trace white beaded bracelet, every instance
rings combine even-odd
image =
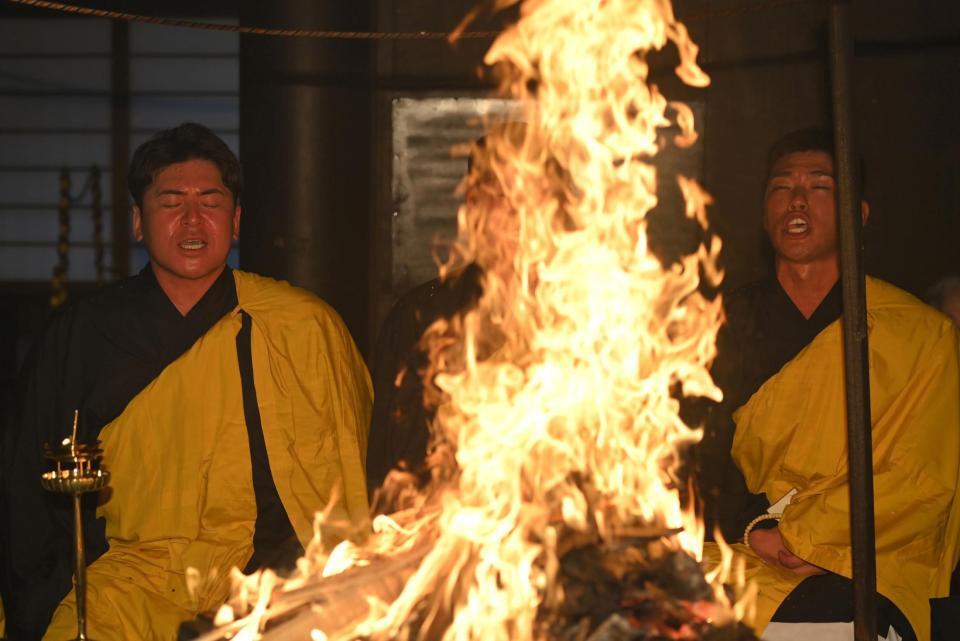
[[[782,514],[763,513],[749,522],[745,528],[742,540],[745,544],[749,545],[748,537],[752,530],[760,523],[764,521],[771,520],[779,521],[782,520]]]

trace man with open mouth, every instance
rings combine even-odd
[[[42,493],[43,443],[59,443],[69,431],[74,410],[79,410],[79,441],[101,441],[112,487],[85,506],[88,569],[87,624],[91,639],[173,639],[181,623],[220,606],[229,594],[231,568],[290,570],[314,536],[314,513],[330,507],[329,520],[340,527],[327,542],[334,543],[369,518],[363,462],[373,392],[366,368],[340,316],[316,296],[285,283],[229,268],[226,258],[240,231],[242,182],[239,162],[227,145],[206,127],[188,123],[159,133],[135,150],[129,174],[134,236],[145,244],[150,263],[136,276],[109,285],[67,307],[53,320],[27,361],[20,422],[5,438],[2,464],[6,472],[0,578],[10,640],[73,638],[76,633],[76,599],[71,587],[71,539],[69,509]]]
[[[719,354],[713,373],[726,398],[707,424],[701,449],[702,491],[707,503],[706,514],[747,561],[748,575],[759,588],[756,616],[749,623],[769,641],[854,639],[847,478],[846,424],[833,141],[829,131],[809,130],[790,133],[773,146],[768,157],[762,223],[774,252],[774,274],[733,293],[726,302],[728,322],[718,340]],[[867,294],[877,551],[878,633],[887,641],[931,638],[930,598],[948,596],[951,573],[957,563],[960,515],[956,500],[960,446],[960,386],[957,331],[948,319],[906,293],[878,279],[867,278]],[[866,222],[870,207],[862,200],[861,217]]]

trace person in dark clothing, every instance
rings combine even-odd
[[[842,310],[839,283],[833,286],[810,317],[805,317],[796,307],[773,275],[735,290],[725,301],[726,322],[718,337],[718,356],[712,368],[712,375],[724,394],[723,402],[711,412],[701,447],[701,493],[705,500],[704,515],[708,533],[718,527],[726,541],[739,541],[747,524],[769,508],[770,504],[765,495],[748,493],[741,473],[730,457],[734,428],[732,416],[735,410],[745,404],[761,385],[791,360],[825,328],[839,318]]]
[[[704,514],[708,532],[718,529],[727,541],[738,541],[749,522],[771,506],[764,494],[748,494],[741,474],[730,457],[734,429],[733,414],[772,376],[791,360],[824,329],[840,317],[842,310],[837,257],[832,175],[819,166],[803,167],[807,180],[821,181],[794,195],[788,194],[796,203],[787,205],[785,210],[799,212],[795,226],[800,233],[792,234],[788,222],[773,223],[767,212],[767,200],[788,190],[772,183],[783,170],[776,164],[797,154],[824,156],[832,173],[832,138],[828,132],[817,130],[802,130],[787,135],[773,145],[768,154],[763,226],[770,237],[776,258],[776,272],[736,290],[725,301],[726,322],[718,336],[718,355],[711,371],[715,381],[724,392],[724,400],[710,413],[700,451],[700,490],[705,502]],[[868,217],[869,206],[863,201],[863,221]],[[793,272],[802,273],[805,280],[798,279]],[[772,229],[777,223],[781,230]]]
[[[74,410],[79,410],[78,441],[103,443],[104,463],[112,475],[111,489],[84,502],[88,582],[88,625],[91,638],[173,638],[180,623],[222,603],[228,592],[230,567],[290,569],[312,536],[313,511],[324,509],[336,484],[341,483],[345,519],[364,523],[368,509],[361,465],[371,393],[367,372],[341,320],[317,298],[284,284],[227,267],[228,251],[239,234],[241,182],[240,164],[224,142],[204,126],[189,123],[157,134],[135,151],[130,170],[134,236],[145,243],[151,261],[139,274],[105,287],[58,311],[25,364],[19,416],[14,428],[3,435],[3,509],[0,515],[0,590],[6,612],[6,638],[16,641],[66,636],[76,631],[72,585],[72,515],[68,502],[42,491],[43,447],[68,435]],[[315,453],[311,443],[334,439],[343,444],[338,452]],[[193,593],[187,587],[188,568],[195,568],[205,581]],[[277,411],[281,378],[285,415]],[[295,449],[291,414],[298,418]]]
[[[428,354],[420,343],[427,329],[437,320],[446,319],[469,310],[480,296],[482,271],[474,264],[470,264],[465,269],[445,280],[438,278],[422,284],[401,297],[385,320],[377,343],[372,372],[375,395],[366,465],[368,487],[371,492],[382,486],[388,472],[401,466],[426,480],[424,464],[429,443],[430,425],[434,413],[425,400],[422,376],[428,364]]]
[[[367,460],[367,481],[371,493],[381,486],[391,470],[402,469],[412,473],[420,486],[430,478],[425,463],[435,409],[425,395],[424,375],[428,364],[428,356],[421,338],[434,322],[467,313],[482,295],[485,270],[500,273],[512,260],[511,254],[516,242],[516,219],[505,200],[500,179],[490,167],[489,154],[497,153],[495,144],[488,145],[487,140],[497,137],[514,142],[523,139],[523,123],[506,123],[475,143],[468,161],[465,206],[478,213],[480,233],[486,241],[476,263],[471,263],[455,270],[444,278],[437,278],[414,288],[399,299],[383,324],[377,344],[372,368],[375,392]],[[389,502],[374,509],[394,507]]]
[[[700,486],[708,528],[717,528],[748,561],[748,573],[759,587],[758,613],[753,625],[768,638],[787,641],[831,634],[852,639],[852,590],[849,578],[849,514],[846,496],[842,377],[838,323],[841,313],[832,136],[828,132],[808,130],[790,133],[773,146],[768,156],[763,225],[775,253],[775,273],[732,294],[726,302],[727,324],[718,338],[718,356],[712,372],[725,397],[707,420],[699,452]],[[956,332],[944,319],[906,293],[869,277],[867,293],[871,364],[884,363],[880,369],[871,368],[871,393],[873,398],[874,470],[877,506],[878,630],[884,639],[929,639],[929,598],[944,595],[956,553],[954,538],[958,518],[952,502],[957,482],[956,462],[948,454],[936,464],[944,476],[920,489],[918,473],[935,454],[942,422],[960,423],[958,400],[922,383],[928,376],[950,383],[957,375]],[[948,541],[945,550],[931,549],[926,556],[904,556],[909,546],[932,545],[920,541]],[[861,214],[865,222],[870,209],[863,200]],[[914,528],[899,528],[909,518]]]

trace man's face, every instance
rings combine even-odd
[[[135,206],[133,210],[133,230],[136,238],[144,241],[154,269],[160,276],[177,280],[198,280],[218,275],[225,266],[232,240],[238,237],[241,211],[229,189],[224,185],[219,169],[209,160],[193,159],[167,166],[158,172],[144,194],[142,210]]]
[[[835,188],[832,157],[824,151],[804,151],[787,154],[775,162],[765,190],[763,225],[779,261],[800,264],[806,264],[828,260],[835,260],[837,255],[837,230]]]

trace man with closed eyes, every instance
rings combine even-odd
[[[54,318],[27,361],[19,422],[3,438],[5,478],[0,579],[9,640],[74,638],[76,598],[71,589],[71,523],[69,507],[40,489],[44,444],[60,442],[70,431],[73,412],[78,409],[80,441],[101,441],[112,487],[85,505],[88,572],[87,615],[89,636],[101,639],[176,639],[181,623],[218,607],[229,594],[231,568],[290,570],[313,535],[314,514],[338,498],[329,519],[342,525],[344,534],[368,519],[364,463],[372,393],[368,373],[344,324],[333,310],[314,295],[281,282],[229,268],[227,257],[240,232],[242,179],[239,162],[224,142],[204,126],[188,123],[159,133],[136,150],[129,171],[134,236],[146,246],[150,261],[138,275],[110,285],[65,308]]]
[[[718,340],[718,357],[712,372],[725,397],[708,418],[700,450],[700,484],[708,518],[747,560],[748,575],[759,588],[756,617],[749,623],[768,640],[851,639],[853,619],[846,456],[846,429],[835,179],[832,136],[826,131],[806,130],[789,134],[773,145],[768,156],[762,223],[775,257],[773,275],[733,293],[725,303],[728,321]],[[888,283],[868,277],[866,290],[868,327],[877,549],[878,631],[883,640],[930,639],[930,599],[947,595],[951,572],[957,563],[960,514],[955,500],[960,456],[960,392],[957,331],[945,317]],[[862,200],[861,217],[866,222],[870,207]]]

